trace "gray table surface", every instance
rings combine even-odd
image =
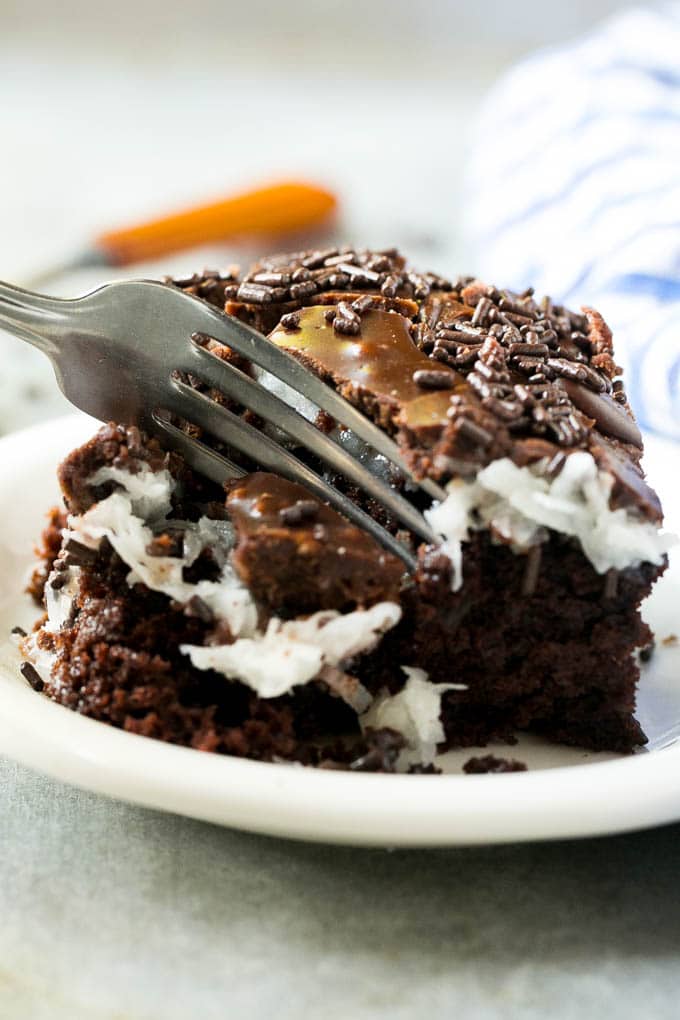
[[[0,760],[0,1017],[4,1020],[128,1020],[243,1017],[273,1020],[415,1018],[600,1018],[613,1009],[617,1018],[677,1018],[680,989],[680,826],[598,840],[430,851],[385,851],[307,845],[255,836],[120,804],[52,782]]]

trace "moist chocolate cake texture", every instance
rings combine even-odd
[[[52,510],[31,588],[45,615],[22,642],[27,682],[66,707],[132,732],[220,753],[357,770],[429,772],[438,749],[481,745],[528,729],[582,747],[628,752],[646,740],[634,716],[638,650],[653,640],[638,608],[667,563],[661,508],[640,467],[642,443],[615,361],[611,333],[598,311],[575,313],[526,291],[517,295],[465,276],[454,280],[412,270],[397,251],[361,251],[345,247],[265,257],[242,278],[236,269],[165,282],[188,291],[246,322],[299,359],[395,439],[416,478],[432,478],[446,488],[447,499],[435,505],[351,432],[254,366],[243,366],[414,502],[441,537],[440,545],[418,545],[378,506],[340,477],[330,479],[415,550],[419,562],[415,575],[404,574],[403,563],[304,489],[238,458],[247,473],[221,490],[128,423],[111,423],[64,461],[59,472],[65,508]],[[234,354],[206,337],[205,345],[222,359]]]

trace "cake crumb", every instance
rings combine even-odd
[[[423,774],[434,775],[441,775],[443,770],[433,763],[426,764],[428,765],[420,764],[415,764],[410,766],[407,771],[409,775],[419,775]]]
[[[661,643],[666,647],[674,647],[678,645],[679,641],[677,634],[671,634],[662,639]]]
[[[513,772],[526,771],[527,767],[525,763],[517,760],[504,758],[490,754],[483,756],[470,758],[463,766],[463,772],[467,774],[496,774]]]
[[[388,727],[377,729],[367,728],[364,735],[367,749],[365,753],[349,763],[349,771],[362,772],[395,772],[397,760],[406,743],[402,734]]]

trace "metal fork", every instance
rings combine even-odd
[[[197,426],[263,468],[301,484],[368,532],[413,570],[416,559],[403,544],[285,447],[176,376],[191,374],[260,416],[379,502],[407,529],[430,544],[439,541],[420,513],[409,501],[368,470],[343,448],[286,403],[238,368],[219,359],[200,344],[197,333],[216,339],[313,402],[393,464],[408,479],[434,499],[445,499],[445,492],[431,480],[415,481],[394,442],[301,363],[239,320],[229,317],[204,301],[165,284],[151,281],[127,281],[108,284],[76,300],[40,295],[0,282],[0,327],[40,349],[52,363],[61,391],[74,406],[100,420],[138,426],[181,454],[192,468],[218,483],[245,474],[242,468],[166,420],[171,413]]]

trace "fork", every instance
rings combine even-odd
[[[415,480],[393,440],[302,364],[241,321],[226,315],[201,299],[155,280],[112,282],[74,300],[40,295],[0,282],[0,327],[39,349],[50,359],[61,391],[72,404],[100,421],[138,426],[180,454],[191,468],[220,484],[247,473],[229,459],[167,420],[171,414],[195,425],[265,469],[299,483],[369,533],[413,571],[417,561],[407,547],[281,443],[256,428],[182,379],[189,374],[263,418],[381,504],[400,524],[426,542],[436,544],[440,541],[414,506],[288,404],[237,367],[222,360],[203,347],[200,336],[214,338],[318,406],[393,464],[403,476],[433,499],[442,500],[447,495],[433,480]]]

